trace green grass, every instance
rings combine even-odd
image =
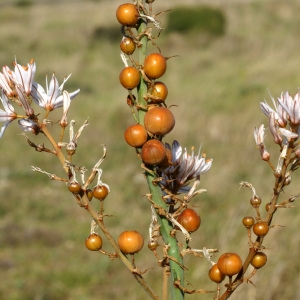
[[[296,94],[300,82],[299,67],[299,18],[294,17],[300,6],[296,0],[286,2],[270,0],[246,2],[230,1],[213,7],[221,9],[226,19],[226,32],[222,37],[211,39],[198,33],[187,35],[162,33],[157,42],[165,56],[179,55],[168,61],[168,70],[163,79],[169,88],[168,105],[178,105],[172,109],[176,118],[176,126],[167,139],[169,143],[175,138],[188,148],[200,146],[214,161],[212,169],[201,178],[201,186],[209,191],[195,201],[202,218],[201,228],[193,237],[192,247],[219,248],[221,252],[236,251],[243,256],[247,251],[247,234],[241,223],[243,216],[253,214],[249,204],[250,191],[239,188],[239,182],[243,180],[253,183],[259,196],[267,203],[272,192],[272,172],[261,160],[253,140],[253,128],[268,121],[260,111],[259,104],[264,98],[269,99],[268,90],[277,98],[284,89]],[[81,94],[74,100],[68,118],[75,118],[78,128],[88,116],[90,124],[80,139],[75,162],[91,169],[102,153],[101,144],[107,144],[108,156],[103,166],[104,171],[103,180],[111,186],[111,193],[106,201],[107,212],[114,215],[106,221],[114,236],[126,229],[140,229],[147,240],[150,212],[147,201],[141,196],[148,192],[133,149],[129,149],[122,138],[126,127],[134,122],[126,104],[126,93],[119,84],[118,77],[122,64],[119,55],[118,27],[114,11],[122,1],[79,1],[72,5],[68,2],[45,3],[36,1],[27,6],[5,5],[0,12],[1,27],[0,65],[9,65],[16,55],[19,63],[27,63],[33,56],[37,63],[37,80],[44,85],[46,73],[49,77],[54,70],[60,83],[65,75],[73,74],[65,87],[69,92],[81,87]],[[55,158],[29,148],[20,133],[17,124],[11,124],[0,142],[1,165],[0,174],[1,199],[0,204],[0,274],[0,299],[86,299],[143,299],[146,295],[131,278],[121,263],[87,251],[83,242],[89,233],[90,217],[76,203],[63,184],[51,181],[45,176],[30,171],[30,166],[35,165],[53,173],[62,174]],[[300,265],[298,257],[299,236],[296,229],[299,228],[298,208],[280,211],[273,222],[286,228],[275,227],[266,239],[268,263],[253,279],[255,286],[244,284],[231,299],[296,299]],[[202,259],[187,258],[187,277],[196,288],[216,288],[207,279],[208,263]],[[140,269],[154,267],[145,276],[160,293],[160,269],[146,246],[136,258]],[[171,9],[183,1],[155,1],[163,9]],[[286,197],[299,192],[296,185],[300,175],[295,174],[292,188],[288,187],[285,192]],[[212,295],[187,295],[187,299],[212,299]],[[268,147],[273,157],[277,160],[278,150],[269,142]],[[162,24],[167,26],[167,17],[161,16]],[[40,142],[43,137],[37,136],[33,140]]]
[[[194,7],[179,6],[171,10],[168,15],[168,21],[166,29],[167,32],[179,32],[185,34],[192,32],[192,34],[198,33],[202,34],[208,34],[210,37],[224,35],[226,26],[225,17],[220,9],[215,8],[207,6],[192,6]]]

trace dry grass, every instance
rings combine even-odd
[[[300,80],[298,65],[299,55],[299,20],[294,17],[300,6],[296,1],[271,1],[205,1],[223,9],[227,20],[226,35],[214,41],[200,36],[163,35],[158,42],[165,56],[180,55],[170,60],[164,80],[169,88],[168,104],[175,104],[176,126],[167,139],[170,143],[174,137],[188,147],[201,145],[208,157],[214,157],[213,168],[202,179],[201,186],[209,191],[197,201],[202,219],[201,229],[194,235],[192,247],[216,247],[223,251],[237,251],[243,256],[247,251],[246,233],[241,224],[242,217],[253,213],[248,202],[251,196],[248,190],[239,190],[239,181],[252,181],[265,204],[269,201],[272,190],[272,173],[260,159],[253,142],[253,127],[267,122],[259,109],[259,101],[268,98],[268,88],[275,97],[287,88],[293,95],[297,90]],[[25,63],[34,56],[38,67],[38,80],[44,83],[44,75],[55,72],[59,80],[69,73],[73,74],[66,87],[70,91],[80,86],[81,94],[74,102],[70,115],[77,120],[78,127],[88,115],[91,124],[79,143],[77,161],[90,169],[101,154],[100,143],[108,146],[108,157],[104,165],[104,179],[111,187],[112,191],[107,202],[107,211],[115,215],[107,221],[115,237],[122,229],[141,228],[146,237],[149,221],[149,207],[141,195],[147,192],[134,152],[125,145],[123,134],[125,127],[133,122],[125,103],[126,92],[118,85],[118,74],[122,66],[119,56],[118,40],[115,36],[118,31],[114,13],[116,7],[124,1],[110,1],[44,2],[23,8],[11,5],[2,6],[0,13],[1,27],[0,65],[9,64],[16,55],[19,62]],[[87,251],[84,247],[84,240],[89,232],[89,217],[75,203],[63,186],[30,171],[30,165],[37,165],[51,172],[61,172],[55,167],[55,159],[29,150],[14,123],[8,129],[0,143],[1,162],[0,181],[2,196],[0,203],[0,270],[3,275],[0,284],[0,299],[143,299],[144,294],[118,261],[111,262],[106,258]],[[298,253],[299,237],[296,231],[300,224],[296,209],[279,212],[273,223],[288,226],[284,228],[274,228],[266,240],[268,264],[253,280],[256,286],[244,284],[232,299],[298,299],[299,267]],[[215,289],[207,279],[208,262],[187,259],[189,270],[187,277],[196,287]],[[147,248],[136,258],[142,269],[156,264]],[[160,271],[155,269],[145,276],[159,290],[160,282]],[[164,1],[160,4],[161,9],[168,9],[182,1]],[[294,188],[285,190],[287,197],[296,192],[299,176],[294,175]],[[186,299],[212,299],[212,295],[201,296],[197,295]],[[200,2],[189,0],[186,4],[194,5]],[[274,147],[274,160],[279,152]]]

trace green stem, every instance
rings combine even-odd
[[[141,80],[139,85],[138,88],[138,104],[144,108],[147,104],[146,100],[144,99],[144,95],[148,94],[147,93],[147,84],[141,75]],[[148,41],[147,36],[143,36],[140,41],[141,45],[139,49],[139,64],[143,63],[147,54],[147,43]],[[144,31],[146,30],[147,24],[142,18],[138,29],[138,34],[140,34]],[[145,111],[139,108],[138,112],[138,116],[140,124],[144,125],[144,119]]]
[[[182,287],[184,284],[184,279],[183,260],[178,247],[177,239],[171,235],[173,229],[172,225],[166,217],[158,214],[157,216],[160,227],[160,231],[165,244],[169,247],[167,251],[169,258],[170,264],[171,280],[170,287],[172,300],[180,300],[184,299],[184,292],[174,285],[175,282],[179,283]],[[146,176],[153,203],[167,212],[168,208],[162,197],[162,192],[159,186],[153,184],[153,181],[155,178],[153,174],[146,172]],[[144,97],[147,93],[147,84],[141,76],[141,81],[138,87],[138,104],[143,107],[147,106],[147,103]],[[147,36],[143,36],[140,40],[141,45],[139,48],[139,63],[143,64],[144,61],[147,54],[147,44],[148,40]],[[146,20],[141,19],[138,30],[138,34],[144,32],[147,27]],[[138,112],[139,123],[144,125],[144,116],[146,112],[140,108]],[[142,4],[142,0],[138,1]]]
[[[158,222],[160,226],[160,232],[165,243],[168,247],[168,253],[170,266],[171,278],[171,282],[170,286],[171,292],[171,300],[180,300],[184,299],[184,292],[173,284],[176,282],[179,282],[181,286],[184,286],[184,269],[182,268],[183,264],[183,259],[180,253],[178,246],[177,239],[171,235],[173,228],[169,221],[165,216],[157,214]],[[147,173],[146,175],[150,192],[152,196],[152,201],[159,207],[164,209],[166,212],[168,209],[166,204],[162,198],[162,194],[161,189],[157,186],[152,183],[155,178],[153,174]]]

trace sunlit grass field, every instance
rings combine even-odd
[[[287,89],[294,96],[300,84],[299,64],[300,60],[300,18],[296,15],[300,8],[298,1],[210,1],[192,0],[185,3],[190,6],[209,3],[223,12],[226,18],[226,30],[223,36],[214,38],[198,33],[185,34],[163,33],[156,41],[165,56],[176,56],[168,61],[168,69],[163,78],[169,89],[167,101],[176,117],[176,126],[166,139],[170,144],[174,138],[188,148],[203,149],[214,160],[212,169],[201,177],[201,187],[208,190],[194,201],[202,219],[201,228],[193,235],[192,248],[217,248],[222,252],[234,251],[245,257],[248,247],[247,234],[241,223],[243,216],[255,214],[249,203],[251,196],[250,190],[238,188],[241,181],[250,181],[265,204],[271,199],[273,179],[272,170],[261,160],[253,138],[253,128],[263,123],[268,126],[267,119],[260,110],[259,102],[266,99],[270,102],[269,92],[276,98]],[[0,6],[0,65],[11,65],[16,56],[19,63],[25,64],[33,57],[37,64],[36,81],[42,84],[54,72],[60,83],[67,74],[73,73],[65,87],[70,92],[80,87],[81,92],[73,102],[68,119],[75,119],[78,128],[87,117],[90,123],[79,140],[75,163],[86,166],[90,170],[102,154],[101,144],[105,144],[108,150],[107,158],[103,164],[103,181],[110,185],[111,192],[106,201],[106,212],[113,215],[105,221],[115,237],[123,230],[137,229],[142,232],[147,243],[150,210],[147,200],[141,196],[148,192],[135,151],[127,146],[123,138],[124,129],[135,122],[126,104],[127,93],[119,84],[118,77],[123,64],[120,58],[119,42],[121,35],[115,16],[115,8],[125,1],[32,1],[32,5],[23,5],[15,1],[1,1]],[[1,167],[0,172],[1,199],[0,204],[0,299],[16,300],[65,299],[79,300],[100,299],[146,299],[146,295],[118,260],[110,261],[107,257],[87,251],[83,242],[89,233],[91,219],[84,209],[79,208],[63,183],[51,181],[45,176],[31,172],[32,164],[52,173],[63,175],[58,161],[49,154],[39,153],[29,147],[15,122],[9,126],[0,142]],[[299,256],[300,236],[297,231],[300,227],[299,208],[296,200],[295,209],[281,209],[274,217],[275,226],[264,242],[269,263],[252,279],[254,285],[244,283],[231,298],[249,300],[300,299],[300,265]],[[206,276],[210,265],[205,259],[186,258],[188,280],[195,288],[216,289]],[[135,259],[140,269],[154,268],[144,276],[160,294],[161,271],[150,251],[145,247]],[[155,11],[176,8],[182,1],[156,1],[154,5]],[[286,198],[299,192],[300,176],[295,172],[291,186],[284,191]],[[267,145],[275,165],[279,152],[269,133]],[[187,295],[186,299],[213,299],[213,294],[203,295]],[[160,18],[163,26],[167,26],[166,14]],[[43,139],[40,135],[32,139],[40,143]],[[60,112],[52,117],[59,120]],[[104,243],[104,249],[109,250],[109,246]]]

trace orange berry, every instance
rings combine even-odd
[[[143,238],[139,232],[135,230],[131,230],[133,231],[125,231],[121,233],[118,239],[118,244],[121,251],[126,254],[134,254],[138,252],[142,249],[144,243],[144,239]]]
[[[232,276],[236,274],[241,270],[242,266],[242,261],[239,255],[235,253],[223,253],[219,258],[217,264],[220,271],[222,273],[228,276]]]
[[[216,283],[220,283],[225,279],[226,275],[222,273],[221,272],[219,269],[217,264],[214,264],[210,269],[208,274],[210,279]]]

